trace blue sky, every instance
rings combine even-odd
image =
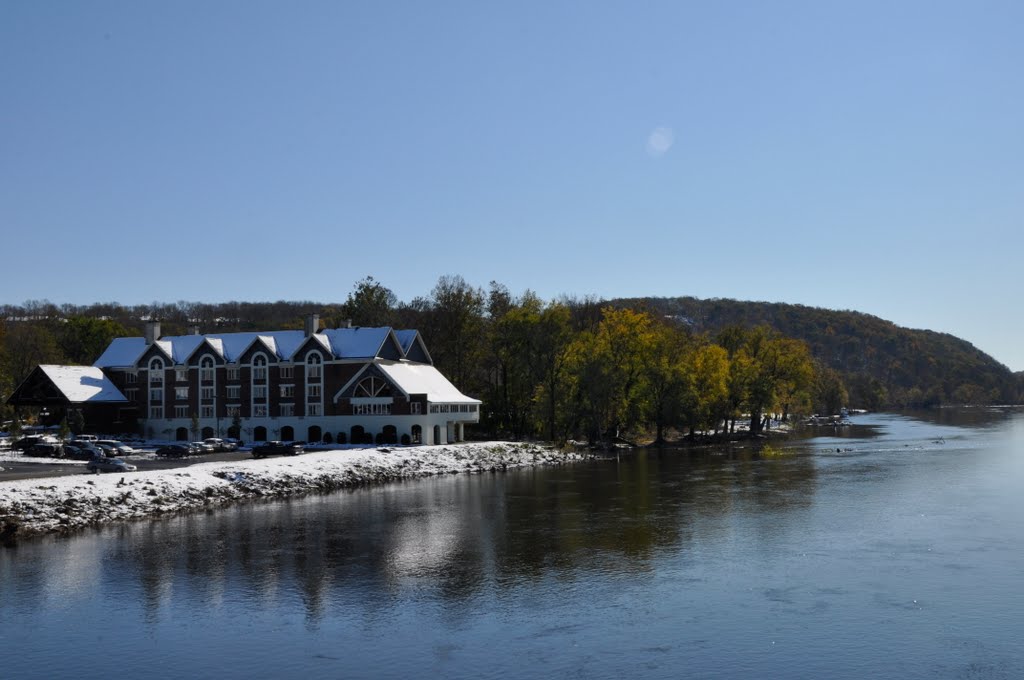
[[[442,274],[459,274],[475,286],[498,280],[517,293],[530,288],[542,296],[687,296],[787,302],[870,313],[906,326],[954,333],[1016,370],[1024,370],[1024,274],[1024,2],[571,2],[462,3],[220,2],[7,2],[0,4],[0,221],[5,241],[0,303],[44,298],[59,303],[308,299],[342,302],[356,281],[371,274],[405,300],[427,294]]]

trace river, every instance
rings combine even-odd
[[[433,478],[284,501],[253,503],[207,513],[110,526],[67,537],[43,537],[0,550],[0,632],[3,678],[416,678],[623,678],[1024,678],[1024,587],[1024,411],[1012,409],[964,409],[913,415],[856,415],[853,428],[818,428],[761,450],[752,447],[664,452],[649,451],[561,467]]]

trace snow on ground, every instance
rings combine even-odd
[[[63,532],[99,523],[143,518],[187,510],[212,507],[244,499],[334,490],[343,487],[415,477],[466,472],[481,472],[527,466],[564,463],[588,458],[587,454],[567,453],[533,444],[492,442],[383,449],[347,449],[307,453],[300,456],[199,464],[170,470],[73,476],[0,482],[0,540],[9,541],[16,537],[53,532]]]

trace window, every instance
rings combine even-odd
[[[289,403],[290,404],[280,404],[279,408],[279,412],[280,416],[285,417],[290,417],[294,415],[294,405]]]
[[[130,388],[124,390],[124,394],[127,400],[132,401],[137,401],[138,397],[138,388]]]
[[[252,366],[252,380],[255,382],[265,382],[267,378],[267,363],[266,358],[262,355],[258,355],[253,359]]]
[[[260,418],[267,416],[267,406],[264,404],[257,404],[253,406],[253,417]]]
[[[228,399],[236,399],[236,400],[240,398],[240,386],[228,386],[226,389],[226,395]]]
[[[189,391],[187,387],[175,387],[175,400],[188,400],[188,391]]]
[[[176,405],[174,408],[174,418],[189,418],[188,410],[188,406],[180,405]]]
[[[187,382],[188,379],[187,374],[187,369],[183,368],[175,368],[175,382]]]
[[[267,396],[267,385],[253,385],[253,398],[259,400],[266,400]]]
[[[205,405],[201,407],[201,411],[200,416],[203,418],[214,418],[214,406],[210,405]]]
[[[150,419],[156,419],[163,418],[163,406],[150,406]]]
[[[283,398],[292,398],[294,395],[294,385],[280,385],[280,396]]]
[[[307,397],[311,399],[319,399],[321,396],[321,384],[311,384],[307,386]]]
[[[354,397],[372,397],[391,396],[391,392],[389,384],[382,378],[374,376],[370,376],[361,380],[356,386],[354,393]]]
[[[313,379],[318,380],[321,378],[322,359],[319,353],[314,352],[314,353],[309,354],[306,360],[306,376],[307,380]]]
[[[201,359],[200,368],[200,380],[204,382],[214,382],[214,362],[212,358],[213,357],[205,356]]]
[[[138,380],[138,376],[136,372],[133,371],[129,372],[125,372],[125,380],[126,384],[135,384]]]
[[[164,362],[159,358],[154,357],[149,363],[149,383],[163,383],[163,378]]]
[[[201,399],[206,400],[211,400],[215,398],[215,388],[211,386],[205,386],[201,388]]]
[[[353,415],[391,415],[391,403],[373,403],[371,404],[353,404]]]
[[[293,366],[280,366],[280,379],[293,379]]]
[[[150,402],[163,402],[163,388],[151,388],[149,392],[149,398]]]
[[[226,408],[227,417],[231,418],[240,417],[241,413],[240,406],[236,405],[229,405]]]
[[[410,414],[421,414],[421,408],[422,404],[419,402],[410,402]]]
[[[240,378],[240,372],[239,367],[236,366],[232,367],[228,367],[226,372],[226,376],[227,380],[232,381],[238,381]]]
[[[306,407],[307,416],[318,416],[322,415],[322,411],[321,404],[317,403],[309,403]]]

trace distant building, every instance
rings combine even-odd
[[[435,367],[418,331],[384,328],[343,328],[319,330],[319,317],[310,314],[303,330],[206,334],[160,337],[160,322],[148,322],[145,337],[115,338],[94,364],[124,400],[109,402],[119,410],[113,421],[135,424],[147,438],[191,440],[194,418],[199,420],[199,437],[232,436],[251,441],[276,439],[357,443],[411,443],[434,444],[463,440],[465,424],[479,422],[480,401],[463,395]]]

